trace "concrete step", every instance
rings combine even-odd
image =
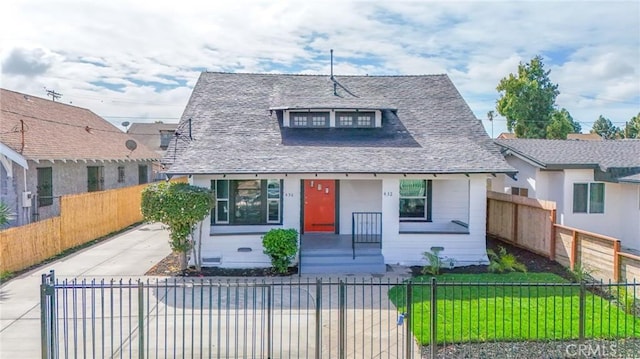
[[[386,273],[386,266],[384,263],[384,257],[378,252],[377,254],[357,255],[355,259],[350,255],[341,254],[331,255],[323,254],[303,255],[301,259],[301,273],[306,274],[344,273],[350,274],[361,273]]]

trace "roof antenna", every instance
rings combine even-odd
[[[332,80],[333,84],[333,88],[334,96],[337,96],[337,86],[336,82],[334,78],[333,71],[333,49],[330,49],[331,68],[331,72],[330,79]]]

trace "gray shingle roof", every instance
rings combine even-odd
[[[264,173],[486,173],[515,172],[506,162],[468,106],[446,75],[405,76],[338,76],[337,97],[333,92],[333,85],[328,76],[218,73],[205,72],[201,74],[184,112],[180,126],[184,129],[187,119],[192,118],[192,141],[179,141],[177,150],[170,147],[163,162],[172,163],[169,173],[178,174]],[[280,111],[268,111],[273,108],[298,107],[303,105],[342,108],[363,108],[396,109],[383,111],[383,127],[376,129],[295,129],[282,127],[282,115]]]
[[[542,167],[551,169],[572,168],[597,168],[604,171],[614,168],[640,168],[640,140],[627,139],[623,140],[585,141],[563,140],[522,139],[505,139],[494,141],[501,147],[537,163]]]

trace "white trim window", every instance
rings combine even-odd
[[[290,126],[293,127],[321,128],[329,127],[330,122],[329,119],[329,112],[290,112]]]
[[[604,213],[605,189],[605,184],[601,182],[597,183],[573,183],[573,213]]]
[[[216,202],[216,207],[212,210],[211,225],[245,225],[278,224],[282,222],[282,181],[277,179],[261,180],[251,179],[253,180],[213,180],[211,184],[215,192]]]
[[[336,112],[336,127],[342,127],[365,128],[370,128],[375,127],[375,112],[363,111],[359,111],[347,112],[341,111],[343,112]]]
[[[399,197],[399,217],[401,221],[431,221],[431,180],[400,180]]]

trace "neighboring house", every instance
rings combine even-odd
[[[573,140],[594,141],[601,141],[602,137],[596,133],[589,133],[585,134],[581,133],[570,133],[568,134],[567,135],[567,140]]]
[[[515,133],[503,132],[498,135],[497,139],[515,139],[516,137]]]
[[[156,152],[160,157],[164,156],[171,141],[177,141],[176,136],[174,136],[176,130],[177,124],[174,124],[159,122],[153,123],[132,123],[127,132],[131,136],[139,143],[144,144],[147,148]],[[162,180],[166,178],[164,174],[165,168],[160,162],[155,162],[152,171],[154,180]]]
[[[159,160],[159,155],[140,144],[132,151],[126,147],[126,142],[133,139],[105,120],[87,109],[69,105],[0,88],[1,115],[0,120],[0,200],[11,206],[18,216],[10,225],[21,225],[58,215],[60,206],[59,196],[77,193],[110,189],[146,183],[150,178],[152,162]]]
[[[486,180],[491,174],[516,172],[504,160],[447,75],[417,76],[342,76],[338,77],[301,75],[206,73],[201,74],[183,114],[182,125],[191,121],[192,141],[176,141],[175,159],[167,174],[188,175],[192,184],[216,189],[216,205],[203,236],[203,264],[228,267],[269,266],[271,262],[264,253],[260,237],[271,228],[294,228],[301,233],[301,272],[353,271],[384,271],[384,264],[424,264],[423,252],[435,247],[444,247],[441,255],[453,259],[453,265],[487,263],[485,242]],[[367,253],[378,266],[348,267],[367,259]]]
[[[508,163],[519,171],[515,180],[511,178],[501,177],[492,181],[493,190],[553,201],[557,203],[557,221],[561,224],[618,238],[623,246],[640,250],[640,140],[607,140],[601,141],[516,139],[514,140],[497,140]]]

